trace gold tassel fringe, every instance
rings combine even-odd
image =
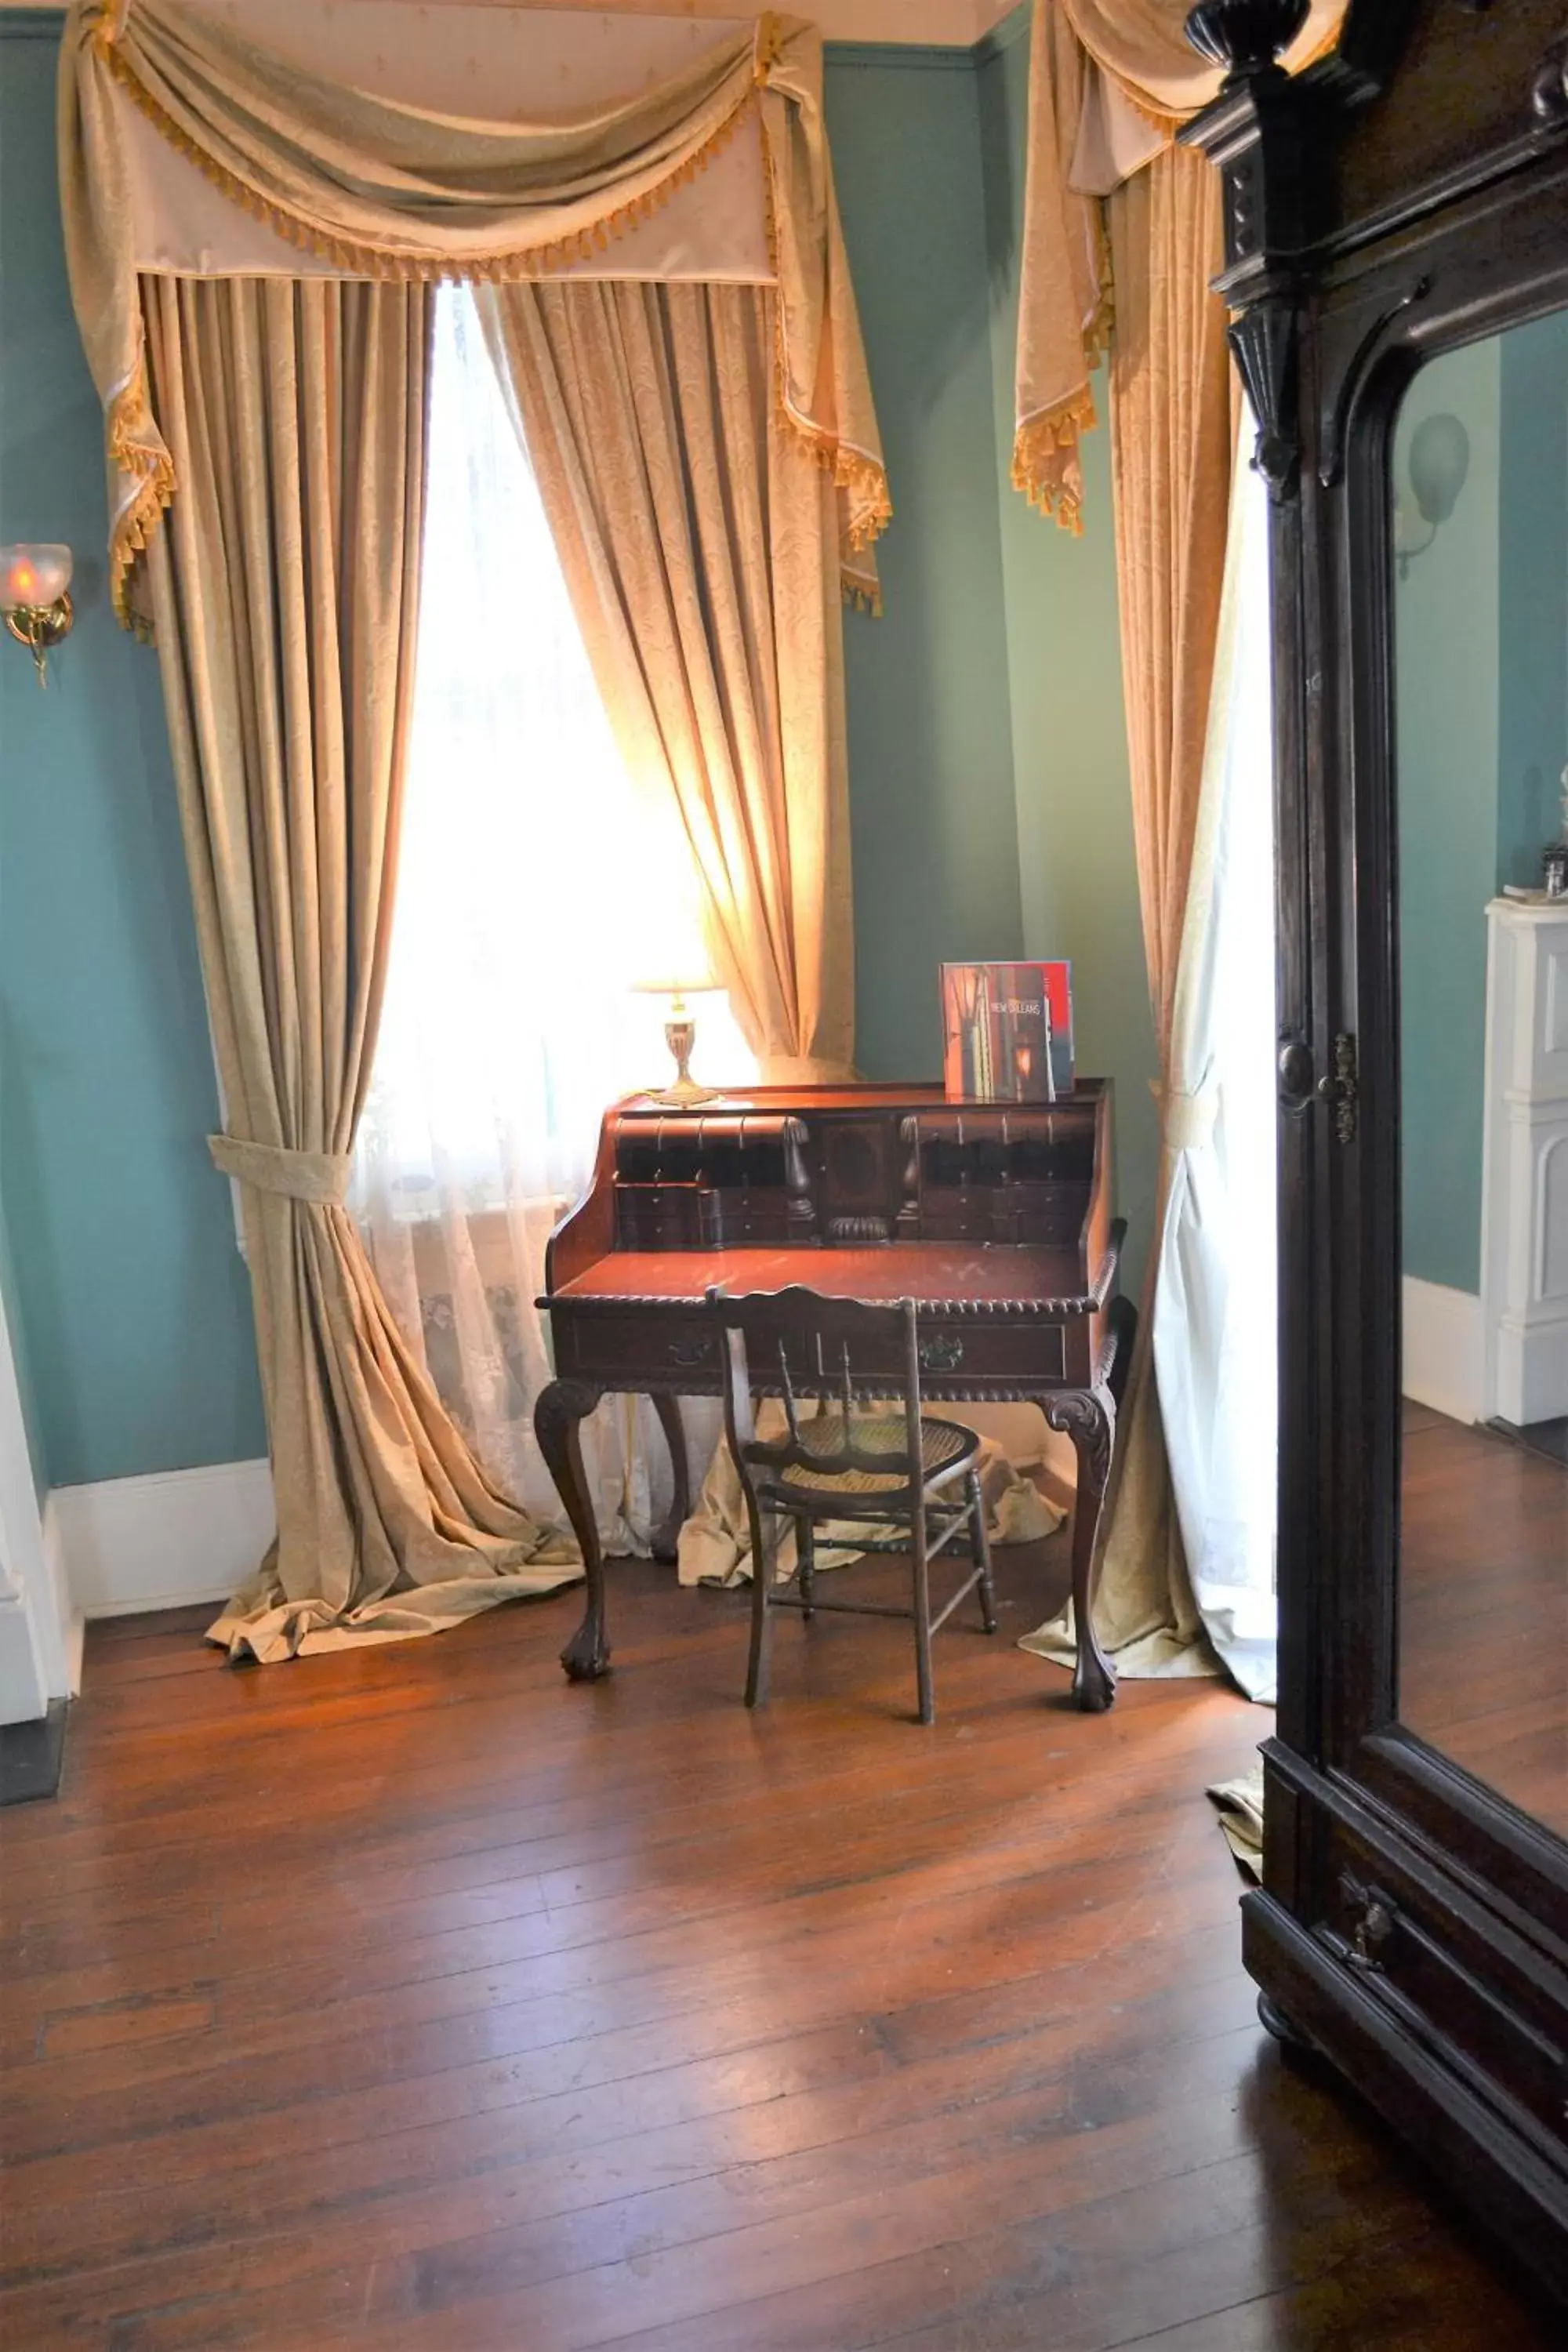
[[[1097,419],[1092,390],[1087,384],[1051,408],[1032,418],[1016,433],[1010,474],[1014,488],[1026,495],[1031,507],[1047,516],[1054,516],[1059,526],[1081,537],[1080,497],[1062,484],[1053,484],[1047,477],[1047,459],[1058,452],[1075,450],[1082,433],[1094,427]]]
[[[110,605],[121,625],[144,639],[150,633],[144,618],[133,613],[129,603],[131,575],[137,555],[146,547],[174,492],[174,465],[165,449],[150,449],[144,441],[134,436],[150,413],[144,358],[139,358],[134,376],[111,402],[107,426],[108,455],[113,466],[134,484],[129,502],[115,519],[110,545]]]

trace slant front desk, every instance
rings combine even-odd
[[[591,1190],[552,1236],[545,1271],[557,1376],[537,1401],[535,1430],[587,1566],[585,1614],[562,1661],[573,1679],[595,1678],[608,1665],[603,1560],[582,1467],[578,1424],[607,1391],[648,1393],[671,1448],[675,1504],[654,1549],[668,1559],[689,1507],[689,1484],[678,1397],[720,1393],[722,1336],[703,1305],[710,1285],[738,1295],[802,1284],[823,1294],[873,1302],[914,1298],[919,1316],[922,1394],[932,1401],[1032,1401],[1074,1444],[1079,1475],[1071,1564],[1078,1646],[1073,1692],[1086,1710],[1109,1706],[1116,1684],[1091,1627],[1090,1575],[1134,1314],[1114,1293],[1123,1227],[1109,1215],[1110,1085],[1085,1079],[1058,1105],[953,1105],[934,1086],[770,1087],[682,1111],[632,1097],[606,1113]],[[808,1366],[790,1369],[799,1392],[813,1392]]]

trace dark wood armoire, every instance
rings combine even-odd
[[[1243,1900],[1246,1956],[1270,2029],[1330,2060],[1552,2292],[1568,2295],[1568,1461],[1551,1387],[1568,1321],[1568,952],[1541,885],[1568,745],[1568,0],[1352,0],[1335,52],[1292,78],[1273,62],[1305,17],[1305,0],[1210,0],[1187,19],[1192,39],[1229,68],[1224,91],[1184,133],[1221,172],[1232,340],[1258,420],[1256,462],[1270,494],[1277,829],[1280,1369],[1280,1683],[1276,1737],[1267,1742],[1264,1884]],[[1542,734],[1532,752],[1519,733],[1539,704]]]

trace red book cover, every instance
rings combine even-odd
[[[1049,1102],[1071,1096],[1074,1072],[1070,962],[945,963],[942,966],[944,1092],[951,1100]]]

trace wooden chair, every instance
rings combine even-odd
[[[754,1708],[767,1700],[772,1617],[779,1605],[798,1610],[808,1622],[817,1611],[910,1618],[914,1624],[920,1722],[934,1721],[931,1636],[977,1587],[985,1633],[997,1630],[975,1433],[957,1423],[921,1416],[915,1305],[910,1299],[880,1307],[825,1297],[799,1286],[773,1293],[731,1297],[710,1288],[707,1298],[726,1333],[724,1403],[726,1433],[745,1494],[752,1555],[752,1629],[745,1704]],[[816,1595],[814,1530],[826,1519],[900,1528],[895,1538],[856,1539],[861,1550],[910,1555],[913,1599],[909,1608]],[[931,1608],[929,1562],[966,1532],[971,1571],[933,1620]],[[797,1593],[775,1587],[776,1548],[763,1534],[787,1517],[797,1537]],[[782,1396],[788,1433],[775,1443],[757,1438],[752,1398],[759,1393]],[[826,1400],[829,1409],[803,1423],[795,1407],[803,1395]],[[899,1399],[902,1414],[875,1415],[862,1409],[873,1398]]]

